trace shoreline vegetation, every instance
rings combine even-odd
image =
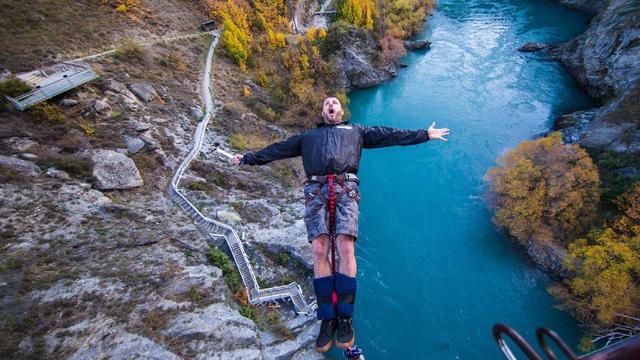
[[[586,351],[640,333],[640,175],[640,158],[633,133],[639,122],[637,97],[639,80],[636,67],[613,67],[623,57],[638,56],[634,48],[619,45],[614,40],[634,27],[628,19],[639,16],[638,9],[630,8],[632,2],[620,0],[595,5],[588,1],[560,1],[560,3],[594,14],[587,30],[576,38],[560,44],[551,45],[545,50],[552,58],[562,63],[600,107],[564,115],[556,120],[556,131],[551,131],[542,138],[523,142],[497,160],[497,165],[486,173],[485,180],[489,185],[485,195],[489,207],[495,210],[492,221],[520,244],[536,264],[551,275],[554,281],[548,288],[549,293],[560,301],[559,308],[570,311],[581,323],[587,335],[580,343],[581,350]],[[606,72],[625,81],[613,85]],[[586,46],[587,42],[596,46],[595,51]],[[608,27],[615,31],[597,31]],[[598,70],[590,65],[598,62]]]

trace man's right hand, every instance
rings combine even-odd
[[[243,155],[235,155],[232,160],[235,165],[241,165],[242,159],[243,159]]]

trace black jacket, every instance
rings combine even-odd
[[[274,143],[255,153],[247,153],[243,159],[244,163],[250,165],[261,165],[277,160],[299,156],[302,156],[306,176],[350,173],[357,173],[358,171],[362,148],[376,148],[401,145],[410,145],[422,143],[429,140],[427,129],[413,130],[406,130],[380,126],[366,127],[357,124],[353,125],[343,122],[338,124],[320,124],[316,129],[311,129],[280,142]]]

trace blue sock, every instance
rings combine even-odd
[[[355,297],[357,286],[357,282],[355,277],[350,277],[340,273],[335,273],[335,287],[338,297],[337,310],[338,316],[345,318],[353,318]]]
[[[334,307],[332,301],[332,294],[334,287],[334,275],[325,277],[319,278],[314,279],[313,283],[317,301],[318,308],[317,309],[317,319],[320,320],[331,319],[335,319],[336,315]]]

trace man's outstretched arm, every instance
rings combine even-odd
[[[441,129],[435,129],[435,121],[428,129],[410,130],[393,128],[381,126],[363,127],[363,148],[375,148],[393,146],[399,146],[419,144],[430,140],[437,139],[447,141],[444,137],[449,134],[449,129],[445,128]]]
[[[261,165],[277,160],[300,156],[301,154],[301,135],[295,135],[287,139],[270,145],[256,152],[250,152],[242,156],[237,156],[233,159],[236,164]]]

